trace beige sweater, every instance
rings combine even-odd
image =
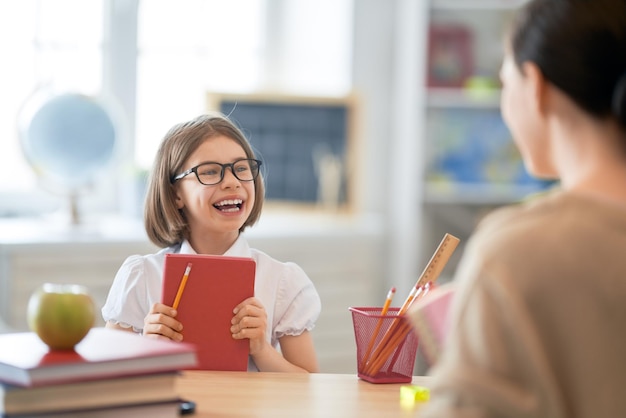
[[[562,192],[554,192],[526,203],[495,211],[482,222],[469,242],[456,276],[459,289],[452,310],[452,329],[443,356],[431,371],[434,379],[430,403],[420,411],[419,417],[494,417],[609,418],[626,417],[626,208]]]

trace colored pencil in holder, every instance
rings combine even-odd
[[[381,311],[381,317],[378,321],[367,348],[366,352],[361,360],[360,369],[363,370],[369,360],[370,355],[383,323],[384,317],[387,313],[390,305],[392,301],[394,295],[396,291],[396,287],[392,287],[389,291],[387,295],[386,300],[383,307]]]

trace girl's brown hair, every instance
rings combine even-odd
[[[183,170],[183,165],[190,155],[207,139],[219,136],[223,136],[233,139],[243,148],[247,158],[256,158],[248,141],[240,129],[224,115],[217,113],[212,113],[200,116],[192,120],[178,124],[171,128],[162,141],[155,158],[153,170],[150,175],[145,202],[144,217],[145,228],[150,241],[160,247],[168,247],[179,243],[190,236],[189,226],[183,213],[176,207],[176,196],[170,178]],[[241,232],[258,221],[264,201],[264,182],[261,172],[254,181],[256,198],[250,215],[239,230]]]

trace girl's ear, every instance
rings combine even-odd
[[[184,208],[184,202],[181,195],[180,188],[175,185],[171,185],[173,193],[175,197],[175,201],[176,205],[179,210]]]
[[[529,92],[534,100],[531,102],[535,105],[535,109],[539,114],[544,115],[546,111],[548,99],[547,95],[548,91],[546,80],[538,66],[532,62],[525,62],[522,67],[523,73],[526,79],[527,86],[530,91]]]

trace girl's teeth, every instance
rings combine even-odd
[[[222,201],[217,203],[218,206],[231,205],[241,204],[243,202],[239,199],[235,200],[228,200]]]

